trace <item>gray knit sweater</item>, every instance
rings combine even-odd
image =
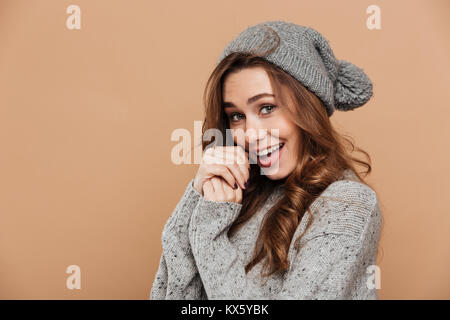
[[[262,208],[243,225],[230,239],[226,233],[234,220],[238,217],[242,204],[231,202],[219,202],[207,200],[193,188],[193,178],[189,182],[181,200],[168,220],[162,234],[162,253],[157,273],[150,294],[150,299],[378,299],[377,289],[373,285],[374,272],[366,268],[375,265],[382,220],[381,213],[376,193],[369,187],[359,182],[352,171],[346,170],[339,180],[330,184],[310,206],[313,217],[312,224],[301,238],[300,249],[294,248],[294,241],[291,241],[288,257],[290,269],[282,275],[273,275],[266,279],[259,275],[263,261],[261,261],[246,274],[244,268],[251,259],[263,216],[283,193],[283,186],[277,187]],[[293,237],[294,240],[306,229],[310,216],[305,213]]]

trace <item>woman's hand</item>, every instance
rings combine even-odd
[[[220,177],[215,176],[206,181],[203,185],[203,190],[204,196],[206,200],[217,201],[225,202],[225,201],[229,202],[233,202],[241,204],[242,202],[242,190],[238,185],[238,188],[236,189],[231,188],[227,182]]]
[[[205,182],[215,176],[221,177],[235,192],[239,186],[243,189],[246,189],[245,184],[249,178],[249,172],[250,166],[248,158],[248,154],[241,146],[216,146],[205,151],[200,165],[194,180],[193,186],[199,193],[203,195],[203,186]]]

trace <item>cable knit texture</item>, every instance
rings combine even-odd
[[[260,276],[262,260],[246,274],[244,268],[251,259],[263,217],[283,194],[283,186],[277,187],[264,205],[229,239],[227,232],[239,214],[242,205],[234,202],[219,202],[207,200],[193,188],[193,178],[189,183],[181,200],[165,225],[162,235],[162,253],[158,270],[150,294],[150,299],[344,299],[378,299],[377,289],[373,287],[373,273],[366,268],[371,265],[375,265],[382,220],[380,207],[375,192],[369,187],[361,183],[351,170],[346,170],[340,179],[330,184],[310,206],[313,216],[313,220],[309,228],[301,238],[299,250],[295,248],[292,240],[288,255],[289,270],[282,274],[274,274],[267,279]],[[311,217],[305,213],[293,237],[294,241],[304,231]]]

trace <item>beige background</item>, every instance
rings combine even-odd
[[[190,178],[194,176],[198,165],[176,165],[171,162],[171,133],[178,128],[186,128],[193,134],[194,121],[203,119],[202,95],[206,81],[226,43],[248,26],[267,20],[283,20],[314,27],[328,39],[337,57],[351,61],[365,70],[374,82],[374,97],[366,106],[353,112],[336,112],[331,120],[343,133],[350,134],[358,145],[371,154],[374,172],[369,178],[379,193],[385,220],[378,263],[381,268],[381,299],[450,299],[450,204],[449,144],[450,94],[450,1],[419,1],[308,1],[216,1],[0,0],[0,299],[147,299],[159,263],[162,228],[179,200]],[[81,7],[81,30],[66,29],[66,9],[72,3]],[[66,268],[73,263],[81,268],[81,290],[66,289]],[[381,7],[381,30],[368,30],[366,7],[375,3]]]

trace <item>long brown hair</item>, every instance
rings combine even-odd
[[[322,101],[292,76],[262,57],[275,49],[279,42],[265,53],[251,52],[235,52],[228,55],[216,66],[207,82],[203,98],[205,106],[205,118],[202,129],[203,136],[208,129],[219,129],[225,138],[230,125],[222,106],[222,90],[224,81],[227,75],[245,68],[260,67],[267,71],[276,99],[276,103],[280,106],[287,107],[300,131],[301,137],[297,166],[286,178],[279,180],[272,180],[261,174],[256,164],[251,164],[249,187],[243,191],[242,207],[240,214],[228,231],[228,236],[232,236],[266,201],[276,186],[284,184],[284,193],[282,197],[265,215],[252,259],[245,267],[246,274],[265,257],[264,269],[268,269],[267,273],[263,275],[268,277],[274,273],[283,272],[289,269],[288,252],[293,236],[303,216],[307,211],[311,219],[306,229],[311,225],[313,215],[308,207],[319,195],[347,169],[351,169],[361,181],[373,189],[356,170],[355,162],[366,168],[365,177],[371,172],[371,160],[369,154],[356,146],[346,135],[339,134],[332,126]],[[352,156],[345,146],[346,141],[351,147],[351,151],[359,151],[367,157],[367,162]],[[211,145],[210,140],[202,140],[202,150]],[[296,239],[295,245],[298,249],[300,239],[305,232]]]

